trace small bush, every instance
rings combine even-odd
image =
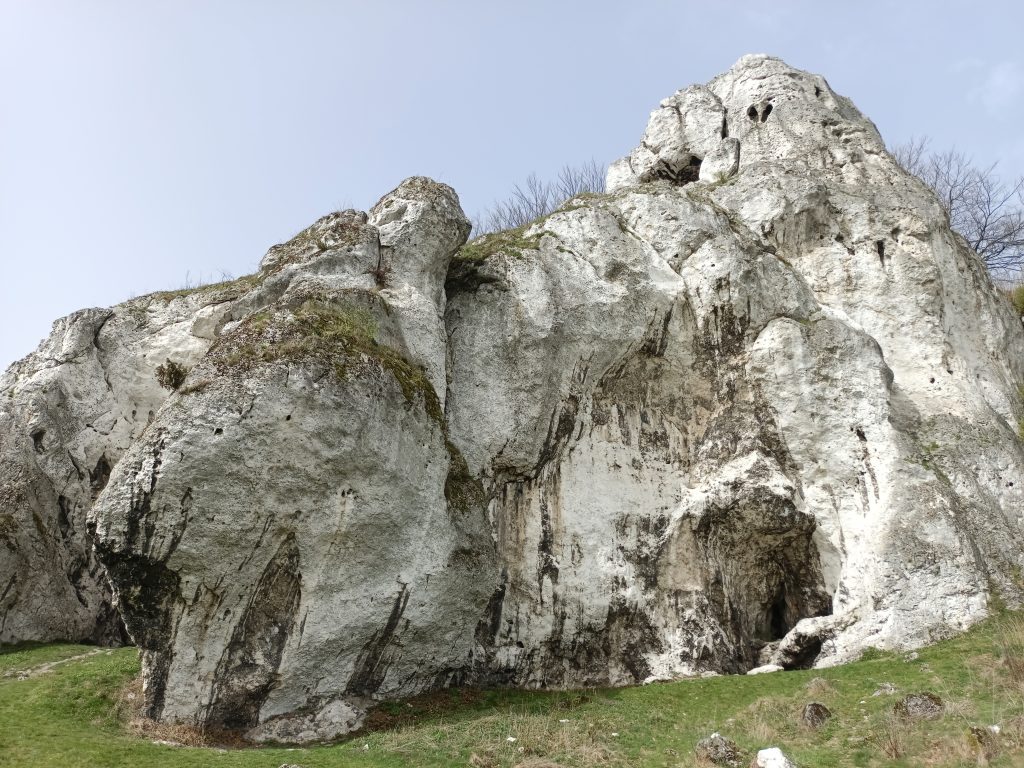
[[[184,366],[167,358],[164,364],[158,366],[155,372],[158,383],[165,388],[174,391],[179,389],[183,383],[189,370]]]
[[[905,722],[896,716],[890,716],[885,721],[881,729],[874,737],[875,744],[889,759],[896,760],[902,758],[907,752],[909,728]]]
[[[1024,284],[1022,284],[1013,289],[1010,293],[1010,299],[1015,309],[1018,314],[1024,316]]]
[[[583,193],[604,193],[606,169],[604,165],[592,160],[579,166],[564,166],[556,181],[542,181],[534,174],[530,174],[524,185],[517,184],[508,198],[497,202],[488,210],[473,219],[473,232],[476,237],[497,232],[524,227],[539,218],[554,212],[564,202]]]

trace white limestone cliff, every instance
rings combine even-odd
[[[627,684],[694,674],[838,664],[869,646],[908,649],[965,628],[987,614],[994,600],[1021,604],[1024,548],[1023,326],[927,188],[895,164],[873,125],[823,80],[767,56],[748,56],[710,83],[680,91],[654,110],[640,146],[609,169],[607,194],[579,196],[530,226],[464,243],[469,228],[453,191],[428,179],[409,179],[370,210],[333,213],[266,255],[256,276],[187,294],[150,297],[65,318],[40,350],[8,371],[0,389],[0,583],[5,584],[0,640],[116,637],[115,605],[142,654],[148,712],[161,720],[246,730],[252,740],[317,741],[355,729],[373,702],[460,683],[549,687]],[[174,393],[156,384],[155,367],[170,357],[191,370]]]

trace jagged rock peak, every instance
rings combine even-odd
[[[672,94],[652,113],[641,144],[628,156],[610,166],[607,181],[609,192],[631,184],[663,179],[676,183],[724,181],[741,167],[761,162],[785,162],[789,168],[823,170],[865,160],[868,155],[885,155],[884,144],[874,125],[857,110],[849,100],[835,93],[822,77],[789,67],[780,59],[760,54],[744,56],[727,72],[702,85],[694,85]]]

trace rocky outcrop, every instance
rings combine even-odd
[[[866,646],[917,646],[983,617],[991,594],[1020,600],[1022,442],[1015,429],[1021,414],[1024,338],[1019,322],[924,184],[900,170],[871,124],[819,77],[793,70],[777,59],[754,55],[708,84],[677,93],[654,112],[640,148],[608,170],[609,195],[578,198],[522,232],[489,237],[468,252],[478,260],[450,286],[448,316],[453,359],[448,414],[453,439],[490,490],[501,574],[489,653],[491,678],[523,685],[620,683],[709,670],[738,671],[769,662],[791,667],[839,662]],[[722,157],[738,141],[737,173],[701,180],[703,157]]]
[[[94,555],[86,515],[127,448],[140,437],[169,393],[157,381],[156,368],[169,359],[188,367],[200,358],[213,342],[213,322],[225,293],[215,289],[204,294],[178,297],[162,294],[131,301],[110,310],[86,309],[57,321],[49,338],[32,354],[11,366],[0,381],[0,642],[67,640],[103,643],[121,642],[124,630],[112,605],[108,583]]]
[[[256,728],[252,738],[330,737],[356,726],[371,696],[399,697],[464,679],[474,640],[471,631],[489,598],[493,556],[481,489],[447,438],[441,403],[444,381],[443,282],[448,262],[470,229],[450,189],[424,179],[410,179],[376,205],[369,217],[348,211],[322,221],[264,259],[265,280],[250,301],[254,309],[222,335],[118,465],[94,512],[97,551],[108,571],[127,626],[142,650],[147,673],[147,706],[151,716],[224,728]]]
[[[148,714],[204,727],[244,729],[254,741],[318,741],[356,728],[372,703],[458,683],[536,687],[616,685],[688,675],[833,664],[871,647],[912,648],[983,618],[993,598],[1020,603],[1024,450],[1016,425],[1024,414],[1024,329],[927,188],[896,165],[871,123],[821,78],[755,55],[708,84],[676,93],[653,113],[641,146],[609,169],[607,194],[579,196],[530,226],[465,242],[469,226],[451,189],[422,178],[409,179],[370,210],[332,213],[266,255],[256,275],[180,295],[153,296],[61,320],[41,349],[6,373],[0,406],[2,481],[4,639],[116,636],[112,599],[143,656]],[[169,359],[188,371],[174,392],[158,386],[155,368]]]

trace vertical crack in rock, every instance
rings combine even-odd
[[[274,686],[287,642],[294,627],[301,596],[300,554],[294,536],[289,533],[265,568],[234,631],[214,675],[216,682],[206,720],[208,725],[237,729],[249,728],[257,723],[261,707]]]
[[[507,570],[503,569],[501,575],[500,583],[489,599],[484,613],[477,626],[475,634],[476,643],[480,646],[485,647],[493,646],[497,640],[501,625],[502,610],[508,583],[508,575]]]

